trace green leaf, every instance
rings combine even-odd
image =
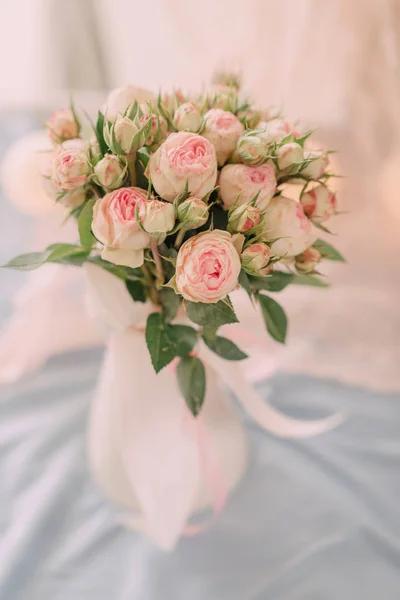
[[[170,287],[163,287],[158,293],[160,299],[163,307],[163,311],[164,317],[166,322],[171,322],[175,317],[179,308],[181,301],[181,297],[175,293],[174,289]]]
[[[304,274],[299,274],[297,275],[293,275],[292,283],[298,285],[303,285],[316,287],[325,288],[329,287],[329,284],[323,281],[317,277],[313,275],[309,274],[310,275]]]
[[[146,303],[146,294],[144,286],[142,282],[137,280],[133,280],[127,279],[125,282],[126,287],[130,295],[135,302],[139,302]]]
[[[60,262],[66,264],[74,264],[79,265],[86,260],[89,254],[90,250],[71,244],[53,244],[44,251],[24,254],[17,256],[1,267],[2,268],[9,268],[17,270],[26,271],[35,270],[47,262]]]
[[[322,257],[329,260],[342,262],[346,262],[344,258],[334,247],[323,240],[319,239],[313,244],[313,247],[319,251]]]
[[[97,241],[95,237],[92,232],[93,208],[97,198],[92,198],[85,203],[79,215],[78,222],[78,227],[80,239],[80,242],[83,247],[92,247],[95,242]]]
[[[150,157],[150,153],[149,149],[145,146],[144,146],[138,150],[136,155],[138,160],[142,163],[144,167],[147,167]]]
[[[251,300],[252,298],[252,290],[250,284],[249,278],[246,272],[242,269],[240,272],[238,280],[239,284],[244,288],[250,298]]]
[[[181,359],[177,367],[177,377],[180,390],[190,410],[194,416],[198,415],[201,409],[204,400],[206,388],[206,378],[204,366],[201,360],[196,357],[190,356]]]
[[[245,359],[248,355],[243,352],[230,340],[226,338],[219,336],[215,337],[214,339],[210,339],[207,335],[203,335],[203,339],[206,345],[214,352],[218,355],[227,360],[231,360],[236,361]]]
[[[283,290],[288,284],[292,283],[294,276],[293,274],[285,273],[277,271],[265,277],[261,277],[249,276],[249,281],[252,288],[256,290],[263,290],[271,292],[278,292]]]
[[[104,139],[104,116],[99,110],[95,130],[96,137],[100,148],[101,155],[103,156],[107,153],[108,149],[108,147]]]
[[[151,313],[147,320],[145,336],[154,369],[157,373],[174,359],[176,355],[176,346],[167,333],[162,313]]]
[[[220,300],[218,303],[212,304],[187,302],[187,314],[190,320],[199,325],[217,328],[223,325],[238,322],[236,315],[232,307]]]
[[[280,304],[270,297],[262,294],[260,294],[258,298],[261,305],[263,317],[266,325],[267,330],[272,337],[277,341],[281,343],[285,343],[287,328],[287,318],[285,313]]]
[[[197,333],[195,329],[189,326],[181,325],[168,325],[166,329],[167,334],[169,338],[175,346],[175,355],[183,357],[189,355],[195,346],[197,341]]]

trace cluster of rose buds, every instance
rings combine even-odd
[[[288,265],[303,273],[313,273],[322,256],[313,245],[318,236],[316,228],[336,213],[336,195],[328,189],[329,169],[328,151],[308,145],[312,132],[301,132],[293,125],[270,111],[260,110],[242,97],[238,77],[219,73],[210,88],[200,95],[188,95],[179,90],[157,96],[146,90],[127,85],[112,91],[105,102],[95,129],[96,137],[88,141],[80,139],[81,125],[73,108],[56,112],[47,123],[49,135],[55,146],[44,171],[46,189],[53,197],[62,202],[76,215],[90,198],[96,198],[93,210],[92,231],[100,244],[103,259],[118,265],[140,267],[154,248],[163,243],[178,250],[174,288],[188,301],[218,302],[237,286],[240,269],[252,277],[267,277],[276,264]],[[286,184],[298,185],[298,201],[285,196]],[[221,229],[215,227],[214,218],[218,211],[226,215]]]

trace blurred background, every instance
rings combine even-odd
[[[127,82],[157,91],[162,86],[196,90],[209,81],[215,68],[241,72],[244,88],[261,107],[278,106],[288,118],[317,128],[320,144],[339,150],[333,157],[337,172],[344,177],[336,181],[342,213],[329,224],[336,236],[329,241],[347,258],[347,264],[331,263],[322,268],[331,285],[329,289],[290,286],[279,294],[291,320],[287,346],[283,347],[268,341],[268,352],[286,376],[271,385],[289,411],[299,399],[317,398],[312,407],[352,410],[361,420],[329,446],[333,457],[319,443],[297,463],[300,446],[293,445],[292,468],[300,474],[297,486],[318,486],[327,473],[339,481],[337,493],[326,485],[320,510],[300,496],[295,507],[286,505],[291,515],[310,504],[309,523],[301,521],[305,536],[277,528],[274,540],[286,540],[289,545],[278,560],[273,552],[267,556],[271,564],[301,582],[318,582],[315,589],[267,596],[275,599],[326,600],[398,600],[399,514],[392,501],[398,497],[400,346],[400,0],[161,0],[16,0],[0,3],[0,149],[2,158],[12,143],[29,132],[39,130],[52,110],[66,106],[72,93],[76,106],[94,114],[109,90]],[[0,550],[9,559],[0,577],[4,600],[102,597],[93,572],[90,585],[78,575],[81,559],[88,568],[109,571],[116,582],[130,568],[124,557],[134,561],[150,589],[157,588],[147,564],[151,557],[159,569],[160,581],[168,581],[168,568],[146,546],[133,550],[121,532],[113,530],[112,519],[94,494],[86,496],[87,477],[65,466],[80,463],[84,450],[81,399],[90,397],[100,362],[100,352],[87,360],[85,374],[78,364],[84,358],[70,355],[65,364],[55,363],[46,373],[0,389],[9,406],[0,425],[0,446],[5,457],[5,491],[1,495],[0,520],[14,525],[5,531]],[[65,507],[47,516],[27,516],[17,500],[17,475],[31,452],[30,439],[59,418],[56,411],[50,420],[27,417],[34,396],[46,414],[53,399],[63,402],[73,421],[58,433],[66,442],[61,453],[46,446],[47,455],[58,456],[60,477],[77,477],[83,504],[72,514],[68,510],[75,493],[65,487]],[[6,183],[8,171],[3,165],[0,205],[0,262],[34,246],[37,224],[35,213],[27,214]],[[22,273],[0,272],[0,324],[5,324],[12,313],[12,299],[27,279]],[[292,488],[283,445],[267,471],[274,482],[276,463],[289,480],[279,479],[276,508],[297,494]],[[335,536],[305,557],[293,551],[313,533],[332,527]],[[140,575],[126,577],[119,600],[160,598],[165,596],[140,594]],[[208,596],[200,585],[194,599],[237,600],[217,583]],[[44,561],[53,548],[57,562],[45,573],[34,563],[32,548],[39,548]],[[191,545],[185,569],[193,576],[207,552],[198,555]],[[60,547],[70,528],[90,524],[84,541],[73,536],[61,552]],[[18,578],[33,581],[39,568],[38,596],[28,596]],[[267,580],[251,593],[241,595],[239,600],[266,600]],[[326,557],[310,571],[296,571],[299,561],[310,568],[314,551]],[[44,488],[32,492],[31,505],[40,506]],[[108,563],[104,548],[111,548],[122,563]],[[31,472],[41,473],[43,455],[39,452]],[[66,576],[72,577],[68,593],[58,595]],[[354,577],[367,578],[360,596]],[[69,516],[60,529],[57,519],[64,509]],[[267,568],[255,558],[247,570]],[[274,499],[273,485],[260,491]],[[21,550],[22,542],[31,550],[28,560]],[[228,563],[217,563],[225,575],[230,571]],[[359,538],[358,518],[366,525]],[[80,439],[74,450],[66,440]],[[257,317],[249,315],[249,322],[258,327]],[[93,333],[87,333],[94,345],[99,341]],[[319,582],[319,573],[328,573],[326,581]],[[40,226],[47,232],[49,224],[43,219]],[[61,379],[70,382],[57,389]],[[295,384],[301,395],[293,397]],[[339,587],[341,574],[347,585]],[[256,540],[258,526],[250,533]],[[309,475],[315,467],[318,479]],[[252,506],[248,497],[242,506]],[[232,516],[230,525],[240,522]]]

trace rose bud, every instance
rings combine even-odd
[[[139,122],[141,128],[151,119],[151,126],[150,131],[147,137],[144,141],[144,145],[149,146],[153,145],[155,143],[159,143],[164,140],[167,136],[168,132],[168,125],[165,119],[159,115],[153,114],[145,114],[140,117]]]
[[[314,229],[311,222],[306,216],[300,203],[292,199],[281,196],[272,199],[264,218],[264,238],[267,242],[271,242],[271,251],[273,256],[286,258],[296,256],[301,253],[314,243],[316,237]]]
[[[336,212],[336,195],[330,191],[328,187],[322,184],[303,194],[300,200],[306,215],[313,221],[320,223],[324,222]]]
[[[305,159],[314,159],[308,163],[306,167],[302,169],[301,174],[307,178],[316,180],[320,178],[325,172],[329,164],[329,160],[328,153],[322,150],[309,150],[305,152]]]
[[[260,112],[254,109],[250,108],[248,109],[239,111],[236,116],[244,125],[248,129],[253,129],[257,127],[260,120]]]
[[[210,141],[214,146],[216,153],[219,167],[223,165],[236,148],[237,142],[244,130],[243,124],[230,112],[215,108],[208,111],[204,116],[205,124],[202,135]]]
[[[204,201],[196,197],[189,197],[178,206],[177,213],[179,219],[185,229],[188,230],[198,228],[204,225],[207,221],[209,217],[209,207]]]
[[[241,255],[241,263],[244,270],[251,275],[260,276],[264,276],[268,274],[270,270],[267,266],[269,262],[271,254],[271,250],[267,244],[259,242],[251,245],[244,249]]]
[[[217,175],[217,161],[214,146],[203,136],[184,131],[170,134],[155,153],[151,154],[147,169],[153,185],[158,195],[165,200],[173,202],[178,194],[182,194],[187,186],[190,193],[195,196],[202,197],[212,191],[215,186]]]
[[[267,145],[264,140],[253,133],[244,133],[239,139],[237,145],[237,152],[241,160],[245,163],[251,165],[255,165],[260,164],[264,160],[267,153]]]
[[[207,101],[210,108],[214,108],[221,109],[229,111],[236,111],[238,102],[238,91],[236,87],[228,85],[220,84],[215,84],[210,87],[207,93]]]
[[[118,117],[113,125],[111,125],[107,122],[105,122],[104,129],[104,139],[114,153],[118,153],[122,150],[124,154],[129,154],[137,150],[140,144],[134,144],[133,142],[134,138],[138,131],[137,125],[128,117]],[[114,144],[113,137],[113,133],[118,144],[118,146]]]
[[[145,202],[143,215],[140,219],[142,228],[160,243],[164,240],[168,232],[174,228],[175,222],[175,208],[171,203],[159,201],[160,200],[150,199]]]
[[[258,194],[256,205],[261,209],[265,209],[271,199],[274,195],[276,190],[277,184],[275,173],[275,168],[273,164],[267,163],[259,166],[252,166],[240,164],[231,164],[224,166],[220,173],[219,184],[219,192],[223,202],[225,209],[229,209],[236,203],[240,205],[248,203]]]
[[[264,139],[268,144],[274,141],[279,142],[285,137],[291,133],[293,129],[291,125],[287,122],[280,119],[275,119],[265,122],[260,122],[257,127],[262,130],[258,135]]]
[[[145,190],[135,187],[126,187],[111,192],[96,201],[93,211],[92,230],[95,236],[104,245],[101,255],[103,259],[118,265],[122,265],[134,268],[142,266],[144,259],[144,249],[150,246],[151,239],[148,233],[142,230],[136,219],[137,211],[140,219],[144,218],[145,210],[145,205],[148,201]]]
[[[174,124],[176,128],[180,131],[184,130],[188,131],[197,132],[200,128],[202,124],[202,117],[200,112],[197,106],[192,102],[187,102],[180,105],[177,109],[174,116]]]
[[[220,230],[213,230],[195,235],[182,244],[179,250],[176,263],[176,287],[183,298],[192,302],[216,303],[224,298],[237,287],[238,279],[241,268],[240,258],[234,244],[234,238],[228,232]]]
[[[116,120],[117,116],[124,116],[129,107],[133,105],[136,100],[140,104],[146,102],[156,101],[156,99],[153,93],[148,90],[130,85],[123,85],[125,86],[112,90],[108,96],[102,111],[108,121],[113,122]]]
[[[78,122],[75,118],[71,110],[67,109],[63,109],[53,113],[49,120],[47,121],[46,125],[50,139],[55,143],[62,143],[63,141],[79,137],[80,127]]]
[[[292,166],[292,165],[296,165],[298,170],[299,166],[295,164],[304,161],[304,155],[302,146],[293,141],[288,143],[284,144],[277,149],[277,160],[279,169],[282,170],[286,169]]]
[[[187,99],[183,92],[179,88],[170,93],[166,92],[162,94],[161,100],[163,105],[169,112],[173,114],[177,109],[180,104],[185,103]]]
[[[236,207],[236,208],[230,211],[229,216],[228,225],[231,232],[245,233],[253,229],[259,225],[261,220],[261,212],[259,209],[248,204],[244,204]]]
[[[310,247],[303,252],[299,255],[295,257],[295,265],[297,270],[305,273],[312,272],[320,261],[321,259],[321,255],[319,251],[312,247]]]
[[[98,162],[94,168],[94,179],[97,184],[109,190],[120,188],[127,174],[127,166],[125,161],[124,165],[116,155],[107,154]]]
[[[60,191],[69,191],[83,186],[87,183],[90,169],[87,159],[87,144],[84,140],[74,139],[63,143],[55,150],[51,160],[51,183]]]

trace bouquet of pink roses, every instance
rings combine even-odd
[[[180,389],[192,413],[197,415],[202,405],[206,387],[204,366],[196,353],[196,345],[200,337],[209,349],[227,360],[242,360],[247,356],[230,340],[218,335],[219,326],[238,321],[228,295],[240,285],[260,306],[268,332],[279,342],[285,342],[287,319],[283,309],[270,294],[292,283],[319,285],[316,268],[321,259],[344,260],[335,249],[317,237],[317,228],[327,231],[324,223],[336,212],[336,196],[329,188],[329,151],[310,146],[311,131],[301,133],[295,127],[267,111],[260,111],[242,97],[237,79],[222,74],[206,93],[190,97],[179,91],[154,97],[151,93],[128,85],[111,92],[93,127],[93,136],[87,140],[80,137],[81,124],[74,107],[54,113],[46,125],[54,145],[44,174],[44,183],[49,195],[68,208],[71,218],[76,218],[80,245],[54,244],[44,251],[20,256],[10,261],[6,267],[25,270],[34,269],[47,262],[81,265],[92,262],[122,280],[135,303],[151,302],[154,308],[147,318],[145,335],[153,366],[157,372],[178,357],[177,376]],[[286,184],[298,185],[298,201],[284,196]],[[195,326],[172,323],[181,310]]]

